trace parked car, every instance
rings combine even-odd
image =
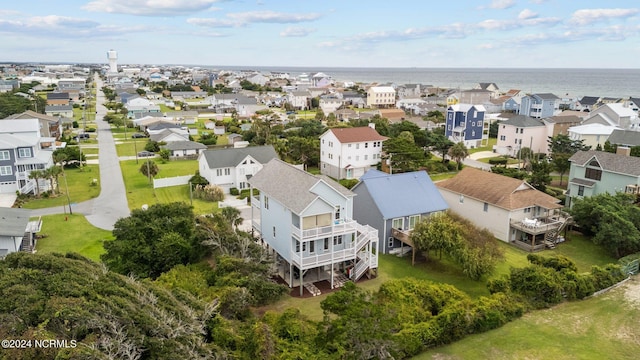
[[[155,155],[153,152],[145,151],[141,151],[136,155],[139,157],[151,157]]]
[[[134,133],[132,136],[132,138],[145,138],[146,136],[145,134],[141,133]]]
[[[90,138],[90,135],[87,133],[81,133],[76,136],[76,139],[81,140],[85,140]]]

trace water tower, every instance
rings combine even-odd
[[[118,72],[117,63],[117,51],[116,51],[112,49],[107,52],[107,55],[109,63],[109,72],[112,73],[116,73]]]

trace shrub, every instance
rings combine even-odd
[[[74,120],[72,123],[72,127],[74,128],[78,128],[79,126],[78,121]]]
[[[489,164],[492,165],[501,165],[506,166],[508,159],[500,158],[493,158],[489,159]]]
[[[508,278],[506,277],[499,277],[501,278],[490,279],[487,284],[488,289],[491,294],[502,292],[505,293],[509,292],[511,286]]]
[[[238,189],[234,187],[230,188],[230,194],[234,196],[238,196],[240,193]]]
[[[357,184],[359,180],[357,179],[341,179],[343,180],[339,180],[339,182],[340,184],[348,189],[350,189]]]
[[[195,175],[190,178],[189,182],[191,183],[192,189],[192,190],[196,187],[194,186],[200,185],[204,186],[209,184],[209,182],[205,177],[201,176],[199,170],[196,170]]]
[[[218,186],[208,184],[208,185],[195,185],[193,196],[197,198],[209,201],[220,201],[224,199],[224,191]]]
[[[546,257],[534,254],[528,254],[527,257],[528,261],[534,264],[554,269],[554,270],[559,271],[566,269],[576,272],[578,271],[576,264],[570,259],[565,256],[561,255],[557,255],[550,257]]]

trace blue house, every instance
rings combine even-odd
[[[251,212],[252,228],[260,234],[261,240],[276,258],[277,268],[280,277],[291,287],[300,286],[300,296],[304,288],[314,295],[321,293],[314,284],[323,281],[330,282],[331,289],[340,286],[349,279],[356,281],[364,274],[375,275],[378,265],[378,231],[370,226],[362,225],[353,219],[353,198],[355,194],[327,176],[316,176],[277,159],[272,159],[249,180],[251,187],[259,190],[260,194],[251,199]]]
[[[426,172],[422,171],[395,174],[391,175],[371,168],[362,176],[359,183],[351,189],[356,195],[354,202],[354,218],[360,223],[367,224],[378,229],[380,248],[381,253],[402,253],[413,249],[413,245],[409,238],[411,232],[419,221],[433,214],[447,210],[449,207],[444,199]]]
[[[503,104],[503,110],[506,111],[511,111],[515,113],[518,113],[520,109],[520,104],[515,98],[511,97],[510,96]]]
[[[452,141],[456,143],[463,142],[467,148],[474,148],[482,146],[484,141],[488,141],[488,136],[489,124],[484,122],[484,118],[486,110],[483,105],[459,104],[451,105],[447,108],[446,121],[445,136]]]
[[[529,116],[535,118],[546,118],[554,116],[559,109],[559,104],[560,98],[553,94],[549,93],[542,93],[538,94],[530,94],[523,97],[520,106],[520,115]]]

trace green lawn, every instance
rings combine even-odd
[[[489,137],[487,146],[475,148],[473,149],[469,149],[469,152],[470,154],[483,151],[491,151],[493,150],[493,146],[497,144],[497,138],[490,138]]]
[[[521,318],[489,332],[469,336],[455,343],[420,354],[414,358],[419,360],[434,359],[573,359],[636,359],[640,350],[640,303],[637,295],[640,291],[638,284],[639,279],[636,275],[628,284],[602,295],[581,301],[564,303],[549,309],[528,313]],[[631,295],[635,292],[635,302]]]
[[[142,159],[137,165],[134,159],[120,162],[127,193],[128,204],[130,209],[139,209],[144,204],[152,205],[158,203],[183,202],[190,203],[189,189],[187,185],[169,187],[165,188],[153,189],[147,178],[139,171],[140,167],[145,163]],[[193,175],[198,168],[198,163],[194,160],[171,161],[163,164],[157,159],[154,160],[160,169],[156,178],[162,178],[187,175]],[[217,203],[195,199],[193,200],[194,212],[197,214],[204,214],[213,212],[217,210]]]
[[[58,253],[75,252],[96,261],[100,261],[100,255],[104,252],[103,241],[114,239],[111,232],[93,227],[86,219],[83,215],[76,214],[70,215],[59,214],[42,217],[42,229],[39,235],[46,235],[46,237],[38,240],[36,250],[40,253],[60,252]]]
[[[77,203],[97,197],[100,192],[100,187],[99,180],[97,186],[91,185],[93,179],[100,179],[99,165],[85,165],[82,170],[75,168],[65,170],[69,192],[69,196],[72,203]],[[23,204],[23,208],[36,209],[59,206],[67,204],[66,188],[63,176],[59,177],[61,195],[51,198],[32,199]]]

